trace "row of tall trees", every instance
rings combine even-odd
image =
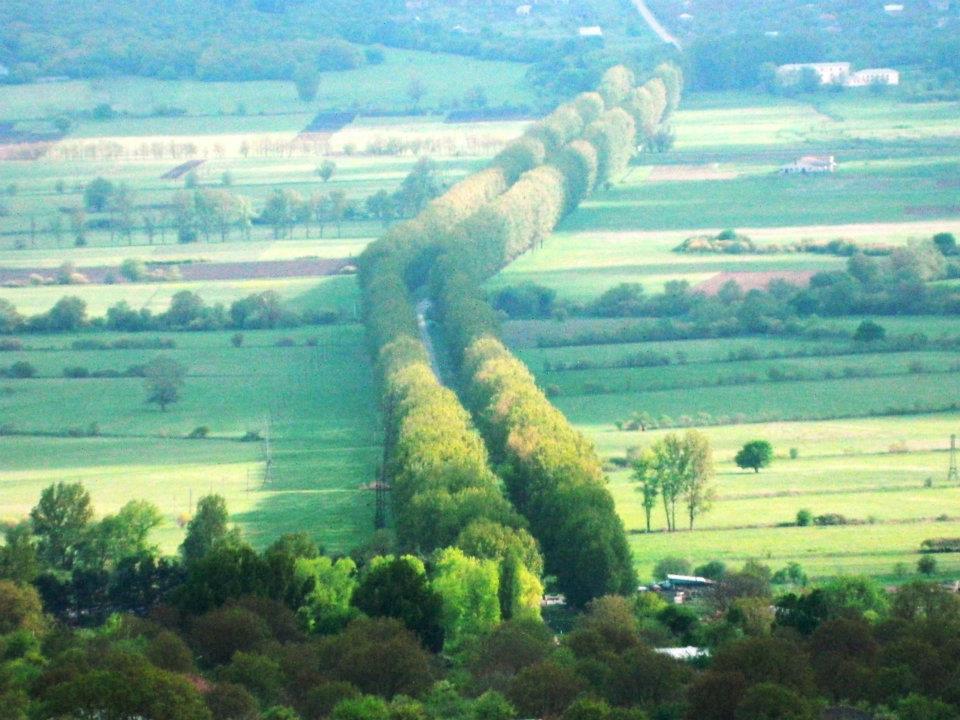
[[[495,166],[471,176],[430,202],[415,218],[393,226],[364,252],[359,265],[368,335],[383,390],[386,437],[383,481],[390,484],[397,536],[402,547],[423,554],[439,550],[443,562],[460,567],[463,576],[485,577],[497,587],[498,608],[478,608],[476,612],[450,621],[456,624],[484,622],[493,615],[505,618],[538,614],[542,587],[540,580],[543,562],[536,542],[525,528],[527,522],[514,510],[502,492],[500,479],[490,469],[486,447],[454,392],[439,383],[421,338],[409,288],[423,283],[431,266],[433,241],[506,187],[508,170]],[[519,162],[509,151],[503,157]],[[419,166],[410,175],[415,179]]]
[[[511,509],[501,495],[481,494],[481,488],[497,488],[498,478],[488,470],[486,450],[455,395],[442,387],[433,375],[411,302],[411,291],[428,282],[457,362],[471,353],[474,365],[463,373],[473,393],[471,405],[497,464],[507,460],[503,473],[511,497],[547,553],[547,565],[572,603],[581,604],[604,593],[630,590],[635,581],[622,525],[618,520],[595,453],[539,391],[527,370],[490,334],[495,328],[492,311],[480,294],[478,282],[547,236],[565,212],[575,207],[597,182],[606,182],[622,171],[637,145],[637,120],[617,104],[632,96],[634,80],[628,69],[616,68],[603,77],[605,93],[586,93],[557,109],[498,154],[490,166],[454,186],[413,220],[396,226],[362,255],[360,267],[368,329],[384,385],[388,475],[392,479],[398,531],[405,543],[426,539],[428,547],[462,539],[453,537],[453,528],[465,526],[474,515],[512,529]],[[505,440],[514,430],[527,436],[529,446],[525,450]],[[486,393],[478,392],[471,383],[485,373],[492,373]],[[451,519],[450,531],[434,520],[420,531],[424,516]],[[666,99],[666,83],[659,77],[652,81]],[[496,416],[484,410],[497,402],[503,414]],[[468,508],[471,514],[464,521],[453,508]],[[465,505],[468,489],[477,503]],[[657,73],[678,78],[670,69]]]
[[[631,71],[618,66],[605,73],[597,93],[584,93],[529,129],[526,136],[543,144],[545,162],[523,173],[516,183],[453,230],[434,266],[432,287],[449,345],[460,365],[464,396],[518,510],[526,517],[543,550],[547,568],[572,603],[579,605],[603,594],[629,591],[636,582],[624,530],[606,486],[601,464],[593,448],[548,401],[525,366],[497,339],[494,314],[481,293],[479,282],[517,256],[541,243],[565,214],[577,206],[597,183],[606,183],[619,176],[639,146],[660,129],[672,106],[668,85],[679,93],[679,75],[673,68],[660,68],[656,77],[636,89]]]

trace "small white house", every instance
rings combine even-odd
[[[824,156],[819,156],[811,155],[801,157],[792,163],[787,165],[782,166],[780,170],[781,174],[801,174],[832,173],[836,171],[837,165],[834,155]]]
[[[900,84],[900,73],[896,70],[888,68],[869,68],[854,72],[848,77],[844,83],[845,87],[864,87],[874,85],[884,85],[895,86]]]
[[[796,82],[804,70],[812,70],[818,75],[821,85],[830,85],[844,82],[851,72],[851,62],[829,62],[827,63],[798,63],[782,65],[777,68],[777,76],[787,82]]]
[[[516,6],[515,12],[517,16],[530,16],[532,11],[532,5],[528,4],[524,4]]]
[[[673,647],[655,648],[654,651],[659,654],[667,656],[675,660],[682,661],[689,661],[710,656],[709,649],[690,646],[685,647]]]
[[[884,5],[884,12],[892,16],[900,15],[906,7],[902,4],[889,3]]]
[[[598,37],[603,37],[603,29],[599,26],[581,26],[578,30],[578,35],[585,38]]]

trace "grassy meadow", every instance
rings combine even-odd
[[[716,501],[691,531],[667,533],[659,504],[647,535],[641,499],[628,471],[609,463],[611,489],[627,528],[640,578],[649,581],[655,562],[668,555],[684,557],[696,565],[716,558],[735,566],[753,558],[777,569],[795,560],[813,577],[864,572],[894,583],[914,575],[922,539],[960,536],[959,487],[945,485],[950,434],[960,432],[960,412],[952,409],[960,398],[960,364],[955,352],[928,345],[904,351],[876,353],[843,338],[762,337],[630,343],[617,338],[624,328],[655,324],[655,319],[573,319],[512,321],[505,324],[505,337],[567,417],[593,441],[605,462],[621,460],[630,448],[645,448],[670,430],[626,431],[617,426],[639,412],[674,427],[698,427],[711,440],[716,460]],[[679,254],[671,250],[688,237],[734,227],[760,245],[843,238],[865,243],[902,244],[940,232],[960,233],[960,205],[954,189],[960,164],[955,103],[903,104],[888,96],[845,94],[809,101],[727,94],[691,96],[674,120],[676,146],[665,154],[643,156],[618,183],[591,196],[542,246],[514,262],[487,284],[490,291],[528,281],[552,288],[562,302],[585,305],[621,282],[641,283],[648,293],[660,292],[667,281],[684,279],[694,286],[721,273],[748,271],[817,271],[843,268],[845,258],[806,254],[735,255]],[[873,317],[891,336],[921,333],[932,340],[960,338],[958,317]],[[737,468],[732,457],[746,441],[765,438],[774,445],[776,460],[759,474]],[[778,167],[809,153],[835,154],[838,172],[821,176],[781,176]],[[846,525],[795,527],[797,511],[846,516]],[[851,333],[865,317],[841,317],[818,321],[828,330]],[[939,555],[939,574],[953,579],[960,571],[960,556]],[[660,367],[619,367],[638,355],[661,356]]]
[[[332,550],[347,550],[362,539],[372,523],[372,497],[358,486],[374,477],[380,454],[376,399],[360,325],[244,333],[243,346],[234,348],[229,332],[166,334],[177,346],[170,350],[73,350],[72,340],[87,337],[111,339],[111,335],[29,337],[24,352],[2,354],[2,365],[23,359],[36,367],[39,376],[28,380],[0,380],[0,423],[6,427],[0,440],[4,461],[0,515],[13,518],[26,514],[47,483],[83,480],[99,513],[114,511],[129,499],[142,498],[155,502],[163,511],[166,523],[157,537],[165,550],[173,551],[183,535],[177,521],[203,493],[223,493],[235,519],[256,544],[263,545],[281,533],[305,530]],[[188,368],[181,400],[163,412],[145,403],[144,381],[138,378],[66,379],[63,368],[81,366],[92,370],[118,370],[149,361],[158,355],[170,356]],[[64,438],[73,428],[84,432],[96,424],[100,437]],[[199,426],[210,428],[207,440],[184,439]],[[259,432],[264,441],[241,442],[247,432]],[[271,466],[269,478],[265,478],[269,435]],[[277,340],[290,338],[295,346],[278,346]]]

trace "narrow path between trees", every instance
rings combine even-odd
[[[658,35],[663,42],[673,45],[678,50],[682,51],[682,46],[678,39],[665,28],[659,21],[646,4],[645,0],[631,0],[634,6],[654,33]]]
[[[438,381],[443,384],[442,374],[433,342],[429,329],[428,321],[426,317],[433,304],[431,300],[427,299],[423,299],[416,304],[416,313],[418,326],[421,340],[427,352],[430,364],[434,374]]]

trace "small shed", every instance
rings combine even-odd
[[[588,38],[603,37],[603,31],[601,27],[595,25],[593,26],[581,26],[578,30],[578,35],[581,37]]]
[[[837,165],[834,155],[821,156],[817,155],[802,156],[790,164],[782,166],[780,169],[781,174],[806,174],[829,173],[835,172]]]

